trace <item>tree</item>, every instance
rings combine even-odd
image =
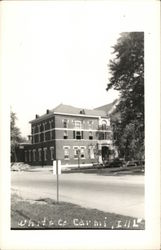
[[[10,116],[10,132],[11,148],[11,162],[16,162],[17,160],[17,148],[19,143],[27,141],[26,140],[26,138],[22,137],[21,134],[20,129],[16,126],[16,122],[17,118],[16,113],[15,113],[11,111]]]
[[[141,159],[144,155],[144,32],[131,32],[129,33],[121,33],[120,37],[117,42],[117,44],[113,47],[115,56],[115,57],[112,61],[111,59],[109,65],[111,76],[106,90],[108,91],[112,88],[120,92],[120,100],[116,108],[115,113],[120,113],[119,119],[112,120],[114,129],[114,142],[117,147],[118,145],[119,155],[128,159],[134,158],[135,159]]]

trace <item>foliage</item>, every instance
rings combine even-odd
[[[111,77],[108,85],[107,86],[107,91],[112,88],[120,92],[120,100],[116,108],[115,113],[120,113],[119,119],[112,119],[114,131],[115,145],[118,146],[119,152],[119,156],[127,159],[131,158],[140,159],[144,156],[144,32],[131,32],[129,33],[121,33],[120,37],[117,42],[117,44],[113,47],[114,49],[115,58],[111,60],[109,65],[110,69]]]
[[[11,111],[10,116],[10,133],[11,149],[11,160],[12,162],[16,162],[17,160],[17,152],[16,154],[17,148],[19,143],[24,142],[27,140],[23,137],[21,135],[20,129],[16,126],[16,122],[17,118],[15,113]]]

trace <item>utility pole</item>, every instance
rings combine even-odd
[[[56,169],[57,183],[57,203],[59,203],[59,179],[58,166],[58,160],[56,160]]]

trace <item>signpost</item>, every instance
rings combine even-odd
[[[53,161],[53,175],[56,175],[57,177],[57,203],[59,203],[59,176],[61,173],[61,161],[59,160],[55,160],[57,161]]]

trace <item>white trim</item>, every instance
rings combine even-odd
[[[80,146],[80,159],[85,159],[85,151],[86,147],[84,146]],[[81,157],[81,150],[83,150],[83,153],[84,157]]]
[[[29,123],[33,124],[37,122],[41,121],[45,119],[47,119],[53,116],[54,117],[56,115],[73,116],[72,117],[74,116],[75,117],[86,117],[99,119],[100,117],[105,118],[109,117],[108,116],[92,115],[82,114],[78,114],[64,113],[58,112],[55,112],[48,114],[42,117],[41,116],[36,119],[29,121]]]
[[[63,146],[64,156],[64,160],[70,160],[70,151],[69,153],[70,146]],[[65,154],[65,150],[67,150],[68,154]],[[65,156],[68,156],[68,158],[65,158]]]
[[[54,147],[52,145],[50,148],[50,156],[51,160],[54,160]]]
[[[45,147],[44,149],[43,147],[44,157],[44,161],[47,161],[47,147]]]
[[[38,148],[38,161],[42,161],[42,148]]]
[[[68,138],[68,131],[64,128],[63,137],[64,140],[67,140]],[[64,138],[66,135],[67,138]]]
[[[74,130],[81,130],[82,128],[82,122],[79,120],[75,120],[74,123]],[[79,126],[76,126],[76,124],[79,124]]]
[[[96,129],[92,129],[88,128],[90,129],[86,129],[80,128],[82,129],[77,129],[73,127],[74,128],[54,128],[47,130],[44,131],[39,133],[39,132],[34,134],[34,135],[38,135],[42,133],[52,132],[54,130],[62,130],[73,131],[77,131],[75,130],[90,132],[90,131],[93,132],[108,132],[112,133],[112,129],[108,130],[102,130]]]
[[[66,149],[70,149],[70,146],[63,146],[63,149],[68,148]]]
[[[45,126],[47,123],[48,122],[44,122],[42,123],[43,127],[43,131],[45,131]]]
[[[73,163],[75,164],[73,164],[69,163],[71,164],[66,163],[61,165],[63,166],[61,167],[65,167],[63,168],[68,167],[66,168],[71,167],[78,167],[78,164]],[[84,163],[80,163],[80,167],[81,167],[85,166],[83,167],[93,166],[93,163],[86,163],[82,164]]]
[[[71,159],[69,158],[71,157],[67,158],[64,157],[65,162],[67,159],[67,161]]]
[[[53,115],[56,114],[54,115],[59,115],[72,116],[82,117],[86,117],[97,118],[97,119],[101,116],[99,115],[97,116],[98,115],[94,115],[80,114],[74,114],[68,113],[54,112]],[[107,116],[102,116],[101,117],[105,117]]]
[[[80,146],[73,146],[73,149],[80,149],[81,148],[86,149],[88,147],[84,146],[78,145]]]
[[[53,139],[51,140],[46,140],[46,142],[40,142],[33,144],[35,145],[39,144],[46,143],[54,141],[72,141],[79,142],[77,141],[85,142],[89,141],[91,144],[91,142],[96,143],[94,142],[99,142],[103,143],[103,141],[104,141],[105,144],[107,140],[107,139],[106,140],[100,140],[92,139],[94,140],[84,139],[79,139],[81,140],[75,139]],[[110,141],[110,143],[109,142],[107,143],[108,145],[111,144],[112,142],[112,140],[109,140],[107,141]]]
[[[45,132],[49,132],[50,134],[50,138],[52,141],[52,132],[54,129],[52,127],[53,120],[49,120],[49,125],[50,129],[45,131]]]

